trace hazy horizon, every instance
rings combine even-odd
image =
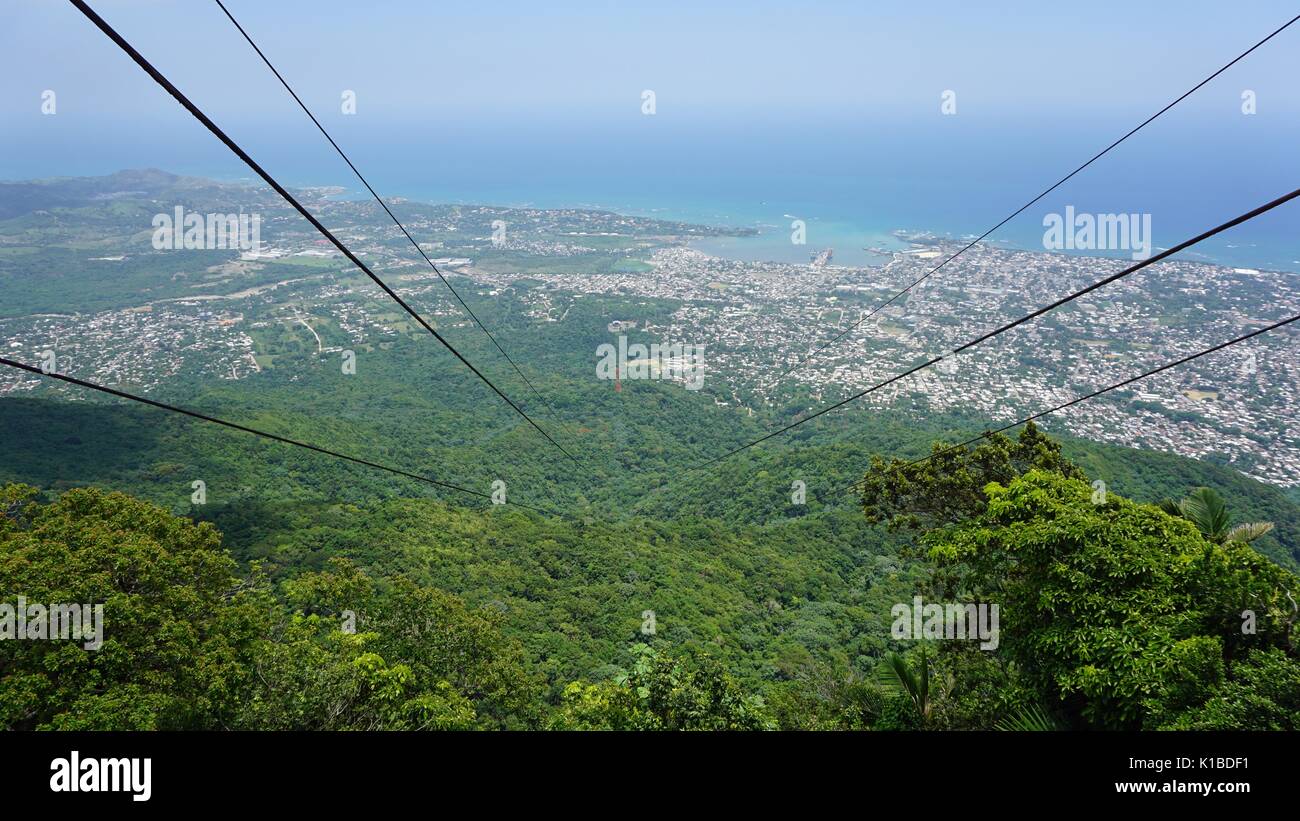
[[[868,234],[903,227],[960,235],[980,233],[1293,16],[1294,10],[1273,1],[1229,10],[1210,3],[1185,4],[1177,13],[1110,2],[1063,10],[1019,2],[997,18],[957,3],[940,3],[924,15],[902,4],[826,4],[812,11],[775,4],[695,6],[676,2],[637,9],[574,2],[539,10],[517,2],[446,10],[405,2],[322,13],[305,3],[257,4],[232,0],[231,10],[381,193],[430,201],[559,207],[587,205],[748,225],[778,222],[786,213]],[[1082,211],[1152,213],[1157,245],[1170,245],[1292,189],[1300,175],[1292,137],[1300,120],[1298,32],[1287,31],[1257,50],[992,237],[1031,246],[1045,214],[1073,205]],[[1,80],[0,179],[93,175],[142,166],[219,179],[248,178],[252,173],[67,3],[23,3],[0,36],[8,69]],[[93,6],[274,175],[285,184],[361,186],[215,5],[106,0]],[[1282,208],[1203,248],[1224,262],[1295,267],[1294,213]],[[42,92],[56,92],[57,114],[41,114]],[[941,94],[956,92],[956,115],[941,114]],[[342,92],[355,92],[356,114],[342,114]],[[1256,114],[1242,114],[1242,91],[1255,93]],[[655,92],[655,114],[642,114],[642,91]]]

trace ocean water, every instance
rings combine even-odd
[[[875,121],[865,118],[773,118],[741,124],[661,122],[650,116],[630,123],[581,125],[569,121],[477,123],[435,127],[427,123],[377,125],[339,117],[326,124],[381,194],[430,201],[522,206],[604,208],[638,215],[759,229],[759,237],[711,239],[697,243],[702,250],[735,258],[806,262],[817,249],[832,248],[838,264],[872,264],[881,258],[865,249],[899,247],[894,230],[925,231],[956,238],[972,237],[991,227],[1143,118],[1137,111],[1067,122],[999,121]],[[1245,118],[1205,121],[1171,116],[1154,123],[1001,228],[988,241],[1029,249],[1043,249],[1044,218],[1072,206],[1077,212],[1150,214],[1154,248],[1165,248],[1300,186],[1300,154],[1294,151],[1294,131]],[[167,128],[100,132],[96,140],[65,129],[55,139],[23,134],[3,137],[0,176],[9,179],[106,173],[123,168],[149,167],[226,179],[251,178],[251,172],[197,125],[179,120]],[[362,187],[310,125],[287,119],[273,128],[250,121],[229,130],[275,177],[291,185],[339,185],[358,193]],[[1244,267],[1300,271],[1300,204],[1292,203],[1184,253],[1182,257]],[[794,219],[806,223],[806,246],[789,242]]]

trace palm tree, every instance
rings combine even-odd
[[[1056,731],[1064,729],[1063,725],[1053,715],[1037,704],[1029,704],[1021,707],[997,722],[995,726],[998,730],[1023,732],[1028,731]]]
[[[905,694],[912,702],[923,724],[931,714],[932,704],[930,697],[930,671],[926,658],[925,649],[921,647],[920,654],[919,674],[911,669],[902,655],[895,652],[886,653],[877,669],[877,675],[881,684],[891,690]]]
[[[1217,544],[1236,542],[1247,544],[1270,532],[1274,527],[1273,522],[1258,522],[1233,525],[1232,517],[1223,498],[1215,491],[1206,487],[1195,488],[1187,498],[1177,502],[1171,499],[1163,499],[1158,505],[1168,514],[1186,519],[1194,524],[1206,539]]]

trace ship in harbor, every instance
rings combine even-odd
[[[810,254],[810,263],[812,267],[819,268],[830,264],[833,258],[833,248],[826,248],[826,249]]]

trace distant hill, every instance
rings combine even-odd
[[[210,186],[210,182],[194,178],[183,177],[156,169],[124,170],[107,176],[85,177],[62,177],[20,182],[0,182],[0,219],[9,219],[38,210],[79,207],[121,196],[159,196],[177,189]]]

